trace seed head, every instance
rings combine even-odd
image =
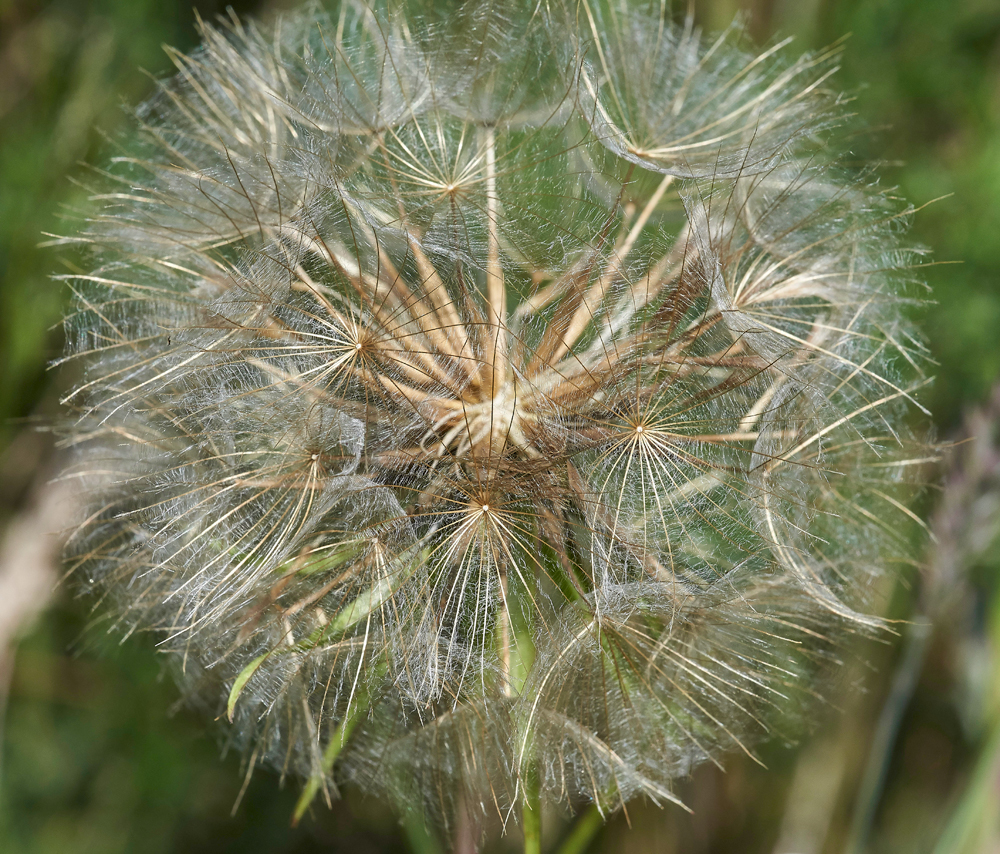
[[[458,807],[505,814],[534,785],[551,801],[591,801],[608,810],[638,794],[673,802],[672,780],[730,748],[747,750],[812,692],[843,632],[870,627],[879,578],[905,548],[907,441],[904,426],[923,357],[902,309],[908,254],[894,236],[902,214],[872,187],[838,167],[826,140],[839,118],[838,98],[825,89],[835,53],[786,60],[781,44],[756,57],[744,51],[738,28],[707,42],[692,27],[615,2],[566,1],[522,12],[520,4],[465,4],[447,21],[396,3],[308,8],[261,29],[234,19],[200,28],[205,45],[192,55],[170,52],[179,72],[139,112],[138,141],[115,162],[83,240],[94,249],[93,272],[68,278],[79,299],[66,327],[85,378],[66,400],[79,411],[72,432],[92,508],[69,548],[75,573],[113,603],[123,627],[150,629],[191,680],[211,685],[254,762],[267,757],[328,791],[344,780],[389,793],[448,822]]]

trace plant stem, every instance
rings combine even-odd
[[[603,827],[604,817],[598,809],[596,805],[592,804],[578,816],[571,829],[558,848],[555,854],[585,854],[598,831]]]
[[[930,635],[931,623],[919,612],[910,625],[902,655],[893,677],[890,692],[882,708],[869,752],[868,760],[859,789],[847,842],[844,849],[847,854],[861,854],[866,850],[869,836],[880,800],[901,721],[912,696],[922,668]]]
[[[524,790],[522,802],[522,823],[524,838],[524,854],[541,854],[541,819],[540,782],[536,768],[532,766],[528,771],[523,782]]]
[[[415,854],[442,854],[442,849],[435,838],[426,825],[421,815],[415,812],[406,814],[403,818],[403,828],[410,850]]]

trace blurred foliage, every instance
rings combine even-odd
[[[53,254],[39,249],[43,233],[60,233],[68,228],[60,215],[81,204],[85,195],[69,181],[80,174],[79,160],[94,161],[101,148],[101,132],[114,133],[126,116],[120,105],[138,101],[148,93],[152,83],[142,70],[158,76],[169,71],[169,62],[161,47],[164,43],[190,46],[194,36],[191,3],[150,0],[51,0],[0,0],[0,283],[0,369],[5,380],[0,385],[0,442],[11,429],[10,417],[22,417],[33,411],[46,386],[45,365],[62,350],[59,335],[52,329],[60,318],[64,295],[48,281],[56,263]],[[194,4],[204,16],[214,16],[226,4],[211,0]],[[253,10],[255,2],[233,4],[240,11]]]
[[[797,754],[778,740],[763,750],[767,771],[735,756],[724,774],[708,765],[679,789],[695,815],[637,804],[602,828],[589,850],[624,852],[771,852],[786,854],[798,820],[820,839],[811,850],[954,854],[998,849],[1000,811],[1000,597],[998,548],[977,551],[967,573],[949,583],[949,608],[926,602],[932,564],[896,590],[894,612],[898,617],[935,616],[938,624],[922,646],[913,647],[912,625],[901,624],[902,644],[867,642],[855,655],[865,666],[845,670],[845,684],[832,689],[840,708],[828,711]],[[98,627],[86,628],[87,608],[62,589],[57,603],[22,641],[10,684],[0,771],[0,850],[27,854],[196,852],[433,851],[433,845],[404,830],[377,804],[350,796],[290,830],[297,783],[257,771],[234,818],[229,817],[243,782],[240,756],[219,757],[223,729],[207,725],[207,712],[176,707],[177,689],[162,671],[148,640],[118,645]],[[837,84],[851,93],[864,130],[851,138],[852,156],[859,164],[882,158],[881,180],[916,205],[933,202],[914,216],[912,239],[934,250],[920,276],[932,286],[932,303],[922,314],[939,379],[926,395],[941,437],[953,435],[968,407],[984,401],[1000,375],[1000,3],[983,0],[695,0],[695,14],[707,29],[719,29],[741,11],[759,41],[794,34],[801,49],[826,45],[848,34]],[[61,378],[45,368],[62,350],[58,323],[65,296],[49,277],[59,270],[59,253],[38,248],[45,235],[73,229],[60,214],[85,205],[78,161],[100,162],[103,133],[116,134],[125,116],[119,105],[138,102],[151,90],[149,77],[170,72],[161,43],[190,49],[194,35],[191,0],[0,0],[0,408],[0,520],[15,509],[47,449],[24,430],[25,421],[54,414]],[[872,756],[885,770],[867,805],[854,802]],[[897,718],[888,742],[871,742],[888,708]],[[200,0],[194,6],[206,18],[222,11],[223,2]],[[867,808],[872,822],[859,843],[857,816]],[[915,683],[894,710],[901,676]],[[994,525],[1000,508],[985,502],[985,525]],[[260,11],[261,3],[233,3],[239,14]]]
[[[122,645],[98,630],[84,631],[80,608],[74,604],[57,606],[21,646],[6,721],[2,810],[0,814],[0,850],[28,854],[110,854],[116,852],[215,854],[256,851],[296,854],[330,849],[333,843],[356,854],[409,850],[397,841],[393,848],[394,821],[371,802],[336,804],[334,811],[319,810],[319,820],[292,832],[288,823],[298,794],[297,783],[280,788],[263,774],[249,786],[235,819],[229,816],[244,780],[239,755],[220,757],[219,742],[205,734],[208,717],[204,710],[178,709],[176,684],[161,672],[159,661],[139,638]]]

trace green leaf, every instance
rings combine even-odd
[[[228,698],[227,709],[227,716],[229,721],[233,722],[234,711],[235,705],[246,684],[263,662],[271,653],[267,652],[255,658],[239,673],[234,682]]]
[[[296,826],[311,804],[323,783],[325,776],[331,773],[336,759],[354,728],[368,708],[370,701],[365,694],[361,693],[354,707],[353,712],[349,709],[343,720],[339,723],[332,734],[324,752],[322,764],[322,773],[314,775],[308,780],[296,804],[292,819],[292,827]]]

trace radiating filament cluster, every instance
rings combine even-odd
[[[94,189],[100,208],[77,238],[93,255],[90,271],[66,277],[78,298],[66,326],[83,378],[67,398],[89,514],[71,539],[68,561],[123,628],[151,630],[193,690],[220,704],[254,764],[268,759],[330,794],[343,782],[386,793],[448,824],[459,809],[507,817],[531,784],[552,800],[611,809],[638,795],[676,801],[672,782],[697,764],[787,725],[833,664],[844,632],[875,627],[881,579],[905,559],[914,443],[907,428],[925,357],[906,317],[913,255],[898,245],[903,212],[838,163],[829,146],[842,109],[828,82],[836,51],[788,59],[782,45],[754,56],[734,28],[712,42],[687,23],[621,0],[463,4],[445,14],[414,3],[346,2],[327,10],[315,5],[258,28],[235,19],[200,26],[205,44],[191,55],[171,53],[178,71],[138,113],[139,130]]]

